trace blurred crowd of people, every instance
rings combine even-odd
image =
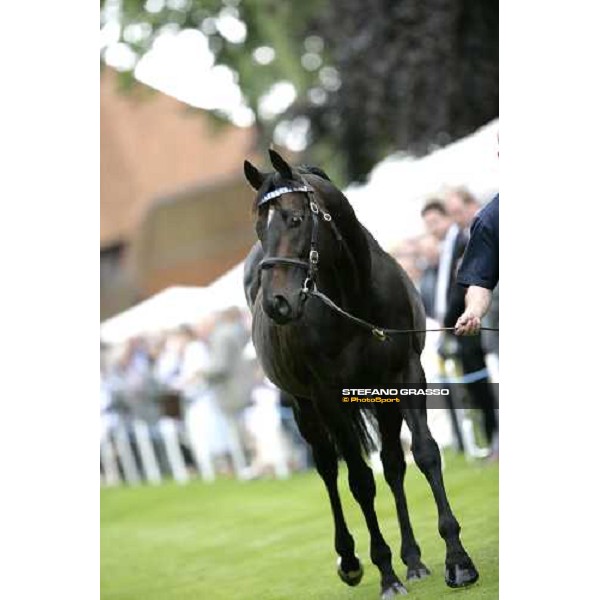
[[[268,475],[286,478],[291,470],[305,468],[308,460],[305,447],[295,427],[291,410],[281,400],[280,393],[262,374],[251,346],[249,314],[236,308],[230,308],[194,326],[185,326],[171,332],[132,339],[122,346],[101,349],[101,452],[102,474],[108,484],[124,479],[130,483],[142,481],[159,482],[166,476],[183,483],[196,474],[206,481],[213,481],[218,473],[244,479]]]
[[[268,381],[260,369],[250,339],[250,314],[237,308],[229,308],[197,324],[157,335],[132,339],[123,345],[101,348],[101,474],[107,483],[148,481],[156,483],[169,476],[182,483],[195,476],[211,482],[220,474],[246,479],[264,476],[287,477],[290,472],[310,467],[310,455],[294,423],[292,409],[285,396]],[[430,327],[452,327],[464,309],[465,290],[455,282],[456,273],[469,236],[469,228],[481,204],[465,188],[457,188],[426,202],[421,212],[425,234],[402,241],[390,252],[407,272],[421,294]],[[491,382],[498,382],[499,349],[497,333],[485,332],[481,336],[459,337],[452,334],[429,335],[423,360],[429,382],[463,382],[464,402],[451,401],[448,407],[456,447],[474,457],[480,448],[493,459],[498,457],[498,423],[496,390]],[[481,419],[482,442],[475,443],[476,426],[459,406],[473,406]],[[498,327],[498,291],[487,319],[487,326]]]

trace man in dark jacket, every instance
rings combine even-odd
[[[499,278],[499,194],[477,215],[472,225],[470,239],[456,281],[462,286],[467,288],[464,311],[456,322],[455,329],[456,335],[471,335],[480,331],[482,317],[488,312],[491,302],[493,289],[497,286]]]
[[[467,242],[461,234],[460,227],[451,220],[442,200],[432,199],[426,203],[421,213],[426,230],[438,243],[438,261],[432,311],[432,317],[442,323],[447,310],[454,273],[456,269],[457,262],[461,257]]]

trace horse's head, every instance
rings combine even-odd
[[[316,200],[308,197],[313,189],[299,171],[293,168],[275,151],[269,150],[271,162],[275,169],[274,173],[262,173],[246,160],[244,164],[245,177],[257,193],[255,205],[257,218],[256,229],[265,257],[260,265],[262,273],[261,283],[264,312],[278,324],[285,324],[299,319],[302,315],[307,286],[313,284],[318,258],[316,251],[316,236],[318,224],[316,219],[321,213],[314,213]]]

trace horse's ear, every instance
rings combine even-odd
[[[293,177],[291,168],[285,160],[274,150],[270,149],[269,152],[270,159],[273,166],[280,175],[285,179],[291,180]]]
[[[257,190],[261,187],[265,179],[266,175],[260,172],[256,167],[246,160],[244,163],[244,173],[247,180],[252,187]]]

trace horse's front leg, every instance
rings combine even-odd
[[[343,582],[351,586],[355,586],[359,584],[363,576],[363,568],[359,559],[355,554],[355,543],[346,523],[337,484],[338,470],[338,461],[336,451],[320,420],[310,400],[297,399],[297,405],[294,410],[295,418],[302,436],[310,444],[316,468],[324,483],[329,497],[334,523],[334,546],[338,555],[337,573]]]

